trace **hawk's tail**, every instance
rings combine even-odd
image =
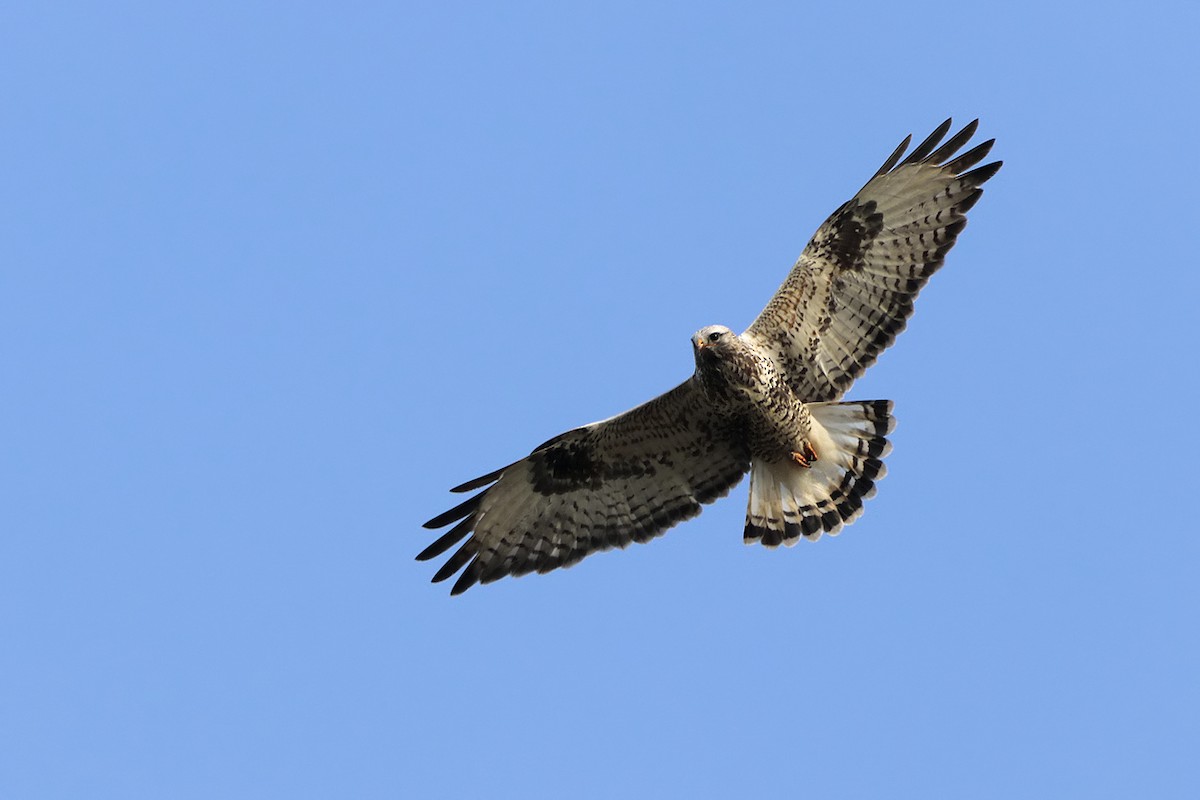
[[[756,458],[752,462],[749,500],[744,537],[747,543],[758,541],[767,546],[793,545],[802,537],[815,541],[824,532],[834,535],[861,515],[863,501],[874,495],[876,482],[887,473],[882,460],[892,448],[886,437],[894,428],[891,400],[836,403],[809,403],[807,407],[813,418],[811,445],[816,454],[807,467],[793,460],[770,462]]]

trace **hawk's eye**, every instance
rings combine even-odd
[[[710,343],[715,343],[721,338],[722,334],[721,332],[712,332],[707,338]]]

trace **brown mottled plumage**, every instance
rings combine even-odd
[[[696,370],[691,378],[662,396],[618,416],[561,434],[511,465],[454,488],[458,492],[487,489],[426,523],[427,529],[455,525],[417,556],[420,561],[438,556],[466,539],[434,575],[436,583],[463,569],[451,592],[456,595],[478,582],[569,566],[591,553],[653,538],[725,494],[750,470],[751,482],[744,538],[771,546],[833,534],[858,517],[882,475],[893,423],[890,401],[837,402],[853,381],[892,343],[912,313],[914,298],[953,245],[982,189],[1002,163],[994,162],[972,170],[991,150],[993,139],[955,156],[976,131],[976,120],[939,146],[952,123],[948,119],[904,159],[907,137],[857,195],[832,214],[818,230],[767,307],[740,337],[724,326],[705,327],[692,336]]]

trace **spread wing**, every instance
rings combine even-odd
[[[742,336],[769,350],[786,371],[793,390],[806,402],[835,400],[893,342],[911,315],[915,298],[928,279],[938,269],[966,223],[966,213],[982,195],[981,185],[996,173],[1002,161],[971,169],[988,155],[994,139],[955,156],[976,131],[977,119],[939,147],[952,122],[947,120],[901,162],[911,138],[906,138],[865,186],[820,226],[775,296]]]
[[[692,378],[664,395],[623,414],[564,433],[536,449],[530,456],[502,469],[463,484],[451,491],[464,492],[492,485],[465,502],[425,523],[427,529],[458,523],[416,557],[421,561],[436,557],[470,536],[433,576],[433,582],[443,581],[465,566],[451,592],[457,595],[478,582],[488,583],[504,576],[548,571],[573,564],[591,553],[653,539],[675,524],[700,513],[702,505],[725,495],[749,469],[749,453],[731,423],[712,414]]]

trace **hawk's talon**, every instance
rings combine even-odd
[[[791,459],[804,468],[810,468],[812,463],[819,459],[817,454],[809,442],[805,441],[802,447],[802,452],[791,452]]]
[[[792,460],[807,470],[817,458],[817,454],[810,444],[805,442],[802,448],[803,452],[792,451]]]

